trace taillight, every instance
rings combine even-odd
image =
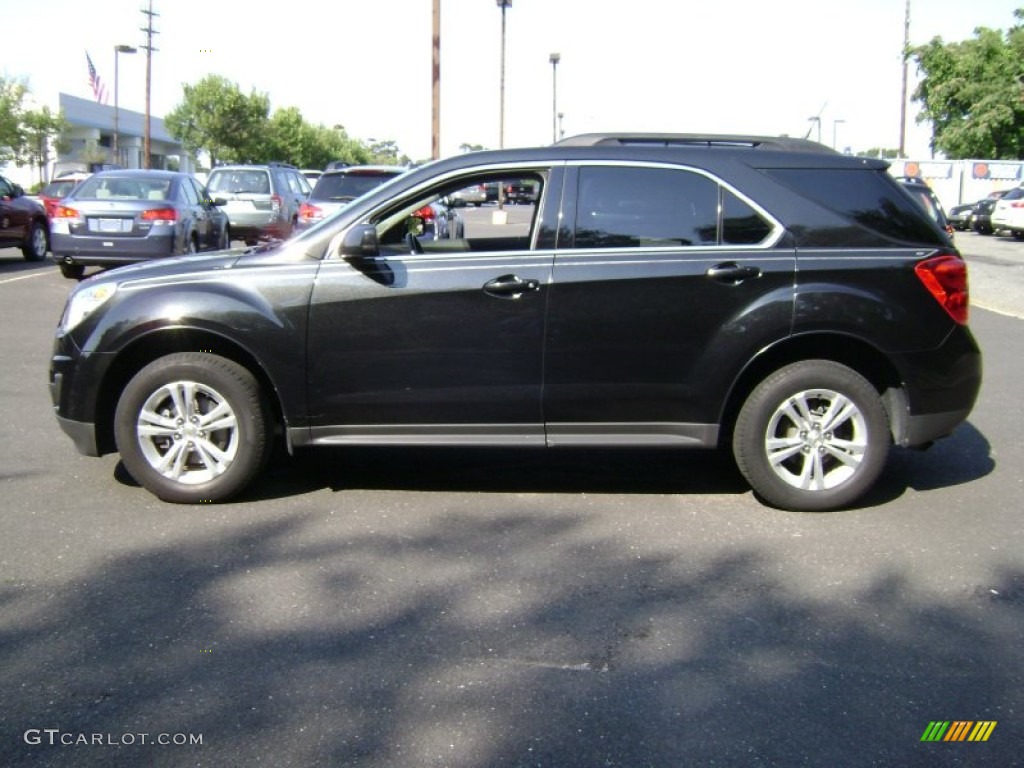
[[[271,196],[271,200],[272,212],[277,213],[281,211],[283,206],[283,202],[280,196],[275,194]]]
[[[435,217],[435,213],[432,207],[428,205],[421,208],[415,211],[411,216],[425,220],[433,220]]]
[[[178,217],[178,213],[176,209],[172,208],[161,208],[143,211],[141,215],[141,220],[156,223],[172,223],[176,221]]]
[[[320,220],[324,217],[323,211],[318,207],[304,201],[300,206],[298,212],[298,216],[299,220],[307,223]]]
[[[915,265],[915,273],[927,289],[957,323],[966,324],[968,319],[969,299],[967,265],[958,255],[946,253],[926,259]]]
[[[81,215],[76,209],[64,206],[56,206],[53,216],[54,218],[65,219],[81,219]]]
[[[1010,207],[1015,208],[1024,208],[1024,200],[1016,200],[1009,203]]]

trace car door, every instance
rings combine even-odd
[[[580,165],[568,170],[562,215],[567,227],[560,231],[548,307],[544,409],[548,440],[551,445],[630,443],[646,444],[707,443],[714,441],[724,399],[742,364],[792,326],[795,257],[792,249],[778,246],[783,228],[753,203],[702,171],[655,165]]]
[[[0,244],[17,243],[22,239],[25,226],[25,213],[14,203],[16,192],[14,185],[6,179],[0,177]]]
[[[320,269],[311,303],[308,364],[310,412],[313,442],[544,444],[541,399],[545,304],[553,260],[553,237],[541,238],[546,226],[538,204],[478,211],[475,220],[463,222],[462,238],[431,239],[415,215],[460,187],[448,183],[385,206],[364,219],[364,227],[373,227],[379,246],[374,254],[363,258],[327,258]],[[531,170],[530,177],[550,188],[549,173]],[[411,222],[425,236],[416,240],[402,234]]]

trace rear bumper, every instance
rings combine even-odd
[[[127,264],[150,259],[172,256],[176,236],[172,233],[162,233],[136,238],[115,238],[84,236],[74,236],[66,234],[54,233],[51,237],[51,251],[57,261],[71,264],[96,265]]]

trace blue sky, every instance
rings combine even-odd
[[[549,143],[552,132],[552,52],[558,52],[558,108],[567,134],[606,130],[743,133],[804,135],[820,111],[822,142],[861,149],[898,146],[901,62],[905,0],[797,0],[696,2],[653,0],[602,3],[591,0],[515,0],[507,12],[505,146]],[[272,108],[297,106],[308,122],[343,125],[357,139],[392,139],[415,160],[430,156],[431,0],[307,0],[293,4],[259,4],[246,0],[154,0],[157,53],[153,57],[152,112],[159,117],[181,101],[181,86],[213,73],[270,96]],[[58,91],[90,98],[85,55],[88,49],[102,78],[113,89],[115,44],[142,45],[145,0],[104,0],[100,3],[63,0],[6,3],[0,74],[25,79],[39,100],[55,104]],[[501,11],[494,0],[442,0],[442,155],[454,154],[462,143],[498,146]],[[911,44],[921,44],[938,35],[949,41],[968,39],[978,25],[1007,30],[1023,0],[911,0]],[[119,103],[125,109],[144,111],[145,56],[120,56]],[[927,156],[928,132],[914,125],[912,105],[908,149],[914,156]]]

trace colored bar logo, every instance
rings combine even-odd
[[[921,737],[921,742],[936,742],[940,741],[953,742],[969,741],[974,742],[988,741],[998,721],[931,721]]]

